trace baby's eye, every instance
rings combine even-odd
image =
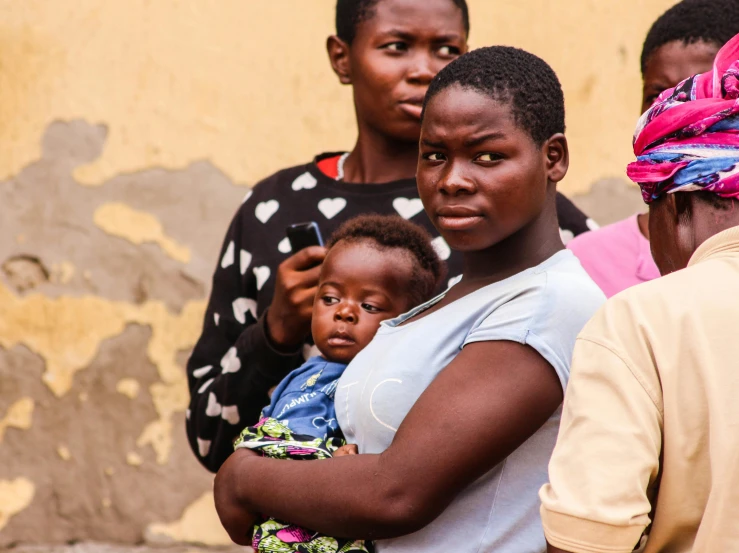
[[[429,154],[424,154],[424,159],[431,161],[444,161],[445,158],[443,154],[439,153],[427,153]]]
[[[371,313],[378,313],[383,310],[375,306],[366,303],[362,303],[362,308]]]
[[[477,161],[488,162],[494,162],[499,160],[503,157],[498,154],[488,153],[484,153],[478,155],[475,160]]]
[[[459,56],[460,52],[459,48],[450,45],[446,45],[439,48],[438,53],[442,56],[446,57],[453,56]]]
[[[327,305],[331,305],[335,304],[339,302],[339,299],[331,296],[322,296],[322,301]]]

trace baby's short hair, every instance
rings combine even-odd
[[[424,101],[424,112],[432,98],[444,90],[454,85],[474,90],[495,100],[510,105],[514,121],[521,128],[529,134],[537,145],[541,145],[553,135],[565,132],[565,112],[563,91],[555,72],[545,61],[534,55],[518,48],[503,46],[494,46],[476,49],[458,58],[442,69],[431,82]]]
[[[355,217],[342,224],[331,236],[327,245],[329,249],[341,242],[371,242],[380,249],[395,249],[404,250],[413,261],[413,279],[409,286],[414,306],[422,303],[431,298],[446,272],[445,266],[431,243],[431,236],[426,230],[416,224],[394,215],[367,214]]]
[[[739,0],[682,0],[662,14],[652,25],[647,35],[642,49],[641,60],[641,70],[643,75],[650,57],[657,49],[669,43],[678,41],[686,45],[698,42],[711,43],[721,47],[737,34],[739,34]]]

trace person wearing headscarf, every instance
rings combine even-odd
[[[674,86],[692,75],[709,71],[720,48],[739,32],[739,2],[735,0],[682,0],[663,13],[652,25],[643,44],[641,56],[642,91],[641,114],[650,108],[661,92]],[[606,295],[610,297],[630,287],[659,277],[659,272],[650,251],[647,213],[640,213],[593,231],[581,234],[566,245],[578,258],[586,271]]]
[[[634,140],[635,159],[626,172],[638,184],[649,207],[650,247],[663,277],[627,290],[608,300],[581,332],[576,343],[558,440],[549,468],[550,482],[540,490],[542,520],[550,552],[629,553],[640,543],[646,553],[726,552],[739,550],[739,370],[739,293],[739,34],[719,51],[712,71],[692,77],[661,94],[653,107],[640,118]]]

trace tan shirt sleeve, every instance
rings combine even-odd
[[[631,553],[649,522],[650,504],[648,492],[658,475],[662,430],[661,395],[657,376],[645,344],[635,347],[637,362],[624,354],[626,340],[622,339],[622,348],[600,340],[599,336],[613,336],[613,328],[601,314],[600,324],[593,320],[577,341],[573,357],[570,382],[566,393],[558,441],[549,467],[550,482],[540,490],[542,520],[546,537],[550,544],[566,551],[596,553]],[[630,340],[637,340],[637,336],[626,336]]]

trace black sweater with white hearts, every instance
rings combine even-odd
[[[232,451],[232,442],[244,427],[256,423],[262,408],[269,403],[268,390],[277,384],[291,371],[304,363],[303,348],[290,354],[281,353],[272,347],[265,334],[264,313],[272,299],[277,266],[292,253],[285,235],[286,227],[294,223],[316,221],[324,237],[328,237],[346,220],[363,213],[398,214],[423,226],[435,237],[439,251],[446,258],[449,278],[462,273],[462,255],[450,251],[424,213],[414,179],[379,184],[350,184],[337,181],[321,172],[316,163],[338,154],[321,154],[311,163],[283,170],[257,184],[238,210],[228,230],[213,278],[211,294],[201,335],[187,364],[188,382],[191,397],[186,426],[189,442],[196,456],[205,467],[215,473]],[[585,215],[563,196],[558,194],[557,207],[564,236],[578,235],[588,229]]]

